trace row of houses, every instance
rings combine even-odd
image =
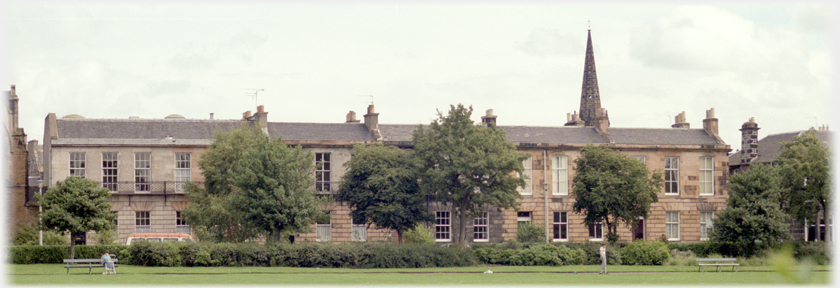
[[[28,169],[33,179],[41,179],[44,187],[50,187],[69,176],[83,177],[100,182],[111,191],[112,212],[118,215],[117,226],[119,241],[124,243],[129,234],[139,232],[193,232],[181,216],[181,211],[189,205],[184,193],[183,183],[204,181],[196,162],[211,144],[215,132],[230,130],[245,122],[256,125],[273,138],[281,137],[287,145],[299,145],[313,153],[318,164],[314,189],[320,194],[335,193],[345,172],[343,164],[350,160],[353,145],[379,143],[411,150],[413,132],[418,126],[381,122],[374,105],[369,105],[361,120],[353,110],[346,114],[344,123],[271,122],[263,106],[258,106],[256,112],[246,111],[241,119],[187,119],[174,113],[161,119],[90,119],[76,114],[57,117],[53,112],[46,116],[42,146],[30,141],[28,158],[31,165],[40,169]],[[733,156],[727,155],[732,149],[718,136],[718,122],[713,108],[708,110],[700,128],[691,128],[682,111],[671,128],[628,128],[612,127],[606,109],[601,107],[590,34],[588,38],[579,113],[567,113],[567,122],[552,126],[509,126],[489,109],[480,121],[486,125],[497,125],[518,150],[531,156],[523,162],[528,183],[519,192],[522,197],[517,210],[490,211],[468,223],[469,242],[505,242],[515,238],[518,225],[524,222],[544,226],[549,240],[560,242],[606,241],[604,225],[583,225],[583,215],[573,212],[572,180],[576,173],[572,163],[580,154],[580,148],[588,144],[604,145],[625,153],[645,163],[649,170],[663,170],[665,184],[647,218],[638,219],[638,229],[620,227],[618,233],[623,241],[664,238],[673,241],[695,242],[708,239],[715,212],[725,209],[727,198],[727,181]],[[395,232],[367,225],[351,218],[346,203],[334,202],[325,207],[331,214],[329,223],[314,223],[312,232],[296,235],[297,241],[394,241]],[[427,203],[434,221],[427,223],[439,243],[451,242],[458,224],[453,218],[452,208],[439,203]],[[32,196],[38,188],[31,185],[26,196],[13,199],[10,205],[28,211],[12,217],[31,217],[34,204]],[[72,236],[80,244],[92,244],[92,232]]]

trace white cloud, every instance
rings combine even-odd
[[[731,71],[753,71],[776,68],[780,63],[802,61],[805,52],[800,43],[800,39],[795,34],[787,33],[783,30],[770,30],[756,25],[743,17],[720,8],[707,6],[682,6],[673,10],[671,14],[663,16],[651,26],[640,28],[631,40],[631,53],[634,57],[647,65],[672,69]]]
[[[581,46],[577,43],[578,37],[573,37],[569,35],[560,33],[559,29],[555,29],[535,28],[531,33],[527,41],[519,43],[517,43],[518,48],[529,55],[538,56],[546,56],[580,54],[579,47]]]

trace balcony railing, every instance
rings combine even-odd
[[[137,182],[121,181],[120,182],[110,183],[103,183],[99,186],[107,188],[114,194],[181,194],[185,193],[185,182],[165,181]],[[341,181],[332,181],[328,182],[324,182],[316,183],[314,188],[317,195],[329,195],[334,194],[338,191]],[[204,182],[191,182],[201,186],[202,186]]]
[[[121,181],[122,182],[103,183],[99,186],[107,188],[113,193],[118,194],[181,194],[185,193],[185,182],[167,181],[134,182],[133,182]],[[204,182],[191,182],[201,186]]]

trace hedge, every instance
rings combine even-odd
[[[63,259],[69,258],[69,245],[47,245],[43,246],[31,245],[21,245],[19,246],[12,246],[11,250],[9,262],[16,264],[60,263],[63,263]],[[75,245],[75,258],[79,259],[86,258],[100,258],[104,251],[108,250],[110,254],[116,254],[119,260],[120,252],[128,247],[124,245]]]
[[[707,257],[712,254],[716,254],[733,257],[747,257],[764,254],[770,250],[777,250],[783,245],[791,245],[795,258],[799,260],[807,258],[811,258],[819,265],[827,265],[830,261],[831,256],[827,242],[807,242],[800,240],[788,241],[777,244],[767,250],[760,250],[759,246],[751,243],[746,243],[742,244],[736,243],[722,243],[711,241],[688,243],[680,243],[676,242],[668,243],[668,250],[691,251],[698,257]]]
[[[469,266],[478,264],[473,256],[471,250],[452,247],[443,247],[433,244],[409,244],[395,245],[391,243],[346,243],[340,244],[324,243],[274,244],[241,243],[175,242],[154,242],[140,241],[130,245],[76,246],[76,258],[97,258],[106,249],[117,256],[123,264],[147,266],[267,266],[309,267],[382,268],[446,267]],[[60,263],[69,256],[69,246],[27,246],[12,246],[11,262],[15,264]]]
[[[487,264],[514,265],[575,265],[579,264],[588,265],[593,265],[600,264],[600,257],[598,251],[601,243],[529,243],[510,242],[506,243],[481,243],[472,245],[473,253],[479,262]],[[612,265],[617,264],[621,264],[621,255],[620,251],[612,247],[608,247],[608,262]]]

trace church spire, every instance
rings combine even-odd
[[[592,42],[591,37],[591,30],[588,30],[588,35],[586,53],[580,106],[580,119],[585,122],[585,126],[594,126],[593,121],[596,117],[596,111],[601,109],[600,97],[599,92],[596,72]]]

